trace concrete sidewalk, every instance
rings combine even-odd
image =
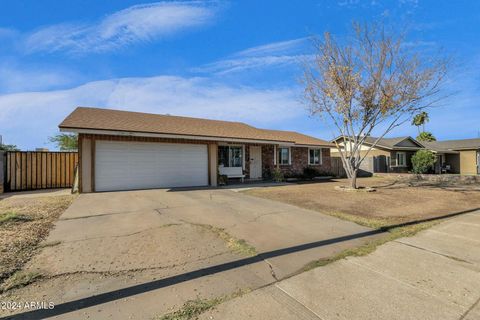
[[[348,258],[301,274],[229,301],[202,315],[200,319],[320,319],[324,320],[339,319],[402,319],[430,319],[434,320],[449,319],[473,320],[480,319],[480,211],[446,221],[413,237],[399,239],[384,245],[368,256]]]

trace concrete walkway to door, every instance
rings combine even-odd
[[[29,301],[52,301],[56,305],[54,309],[24,313],[22,317],[35,319],[56,316],[60,319],[94,318],[99,319],[145,319],[164,314],[183,305],[188,299],[217,297],[241,290],[254,290],[294,274],[311,261],[331,256],[347,248],[360,245],[376,236],[376,232],[360,226],[312,211],[273,201],[253,197],[228,190],[154,190],[85,194],[80,195],[60,219],[44,244],[42,251],[29,262],[25,272],[38,272],[44,277],[32,285],[9,292],[3,299],[19,299]],[[230,244],[232,244],[254,246],[257,255],[247,255]]]

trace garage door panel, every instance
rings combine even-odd
[[[96,148],[95,186],[97,191],[123,190],[153,188],[195,186],[201,186],[208,185],[208,158],[206,145],[127,142],[109,141],[97,141]]]

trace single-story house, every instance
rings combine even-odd
[[[404,173],[410,171],[412,168],[411,158],[416,151],[425,148],[422,144],[413,138],[408,136],[407,137],[389,138],[380,138],[367,136],[364,143],[360,148],[360,155],[363,156],[368,152],[367,157],[365,159],[360,168],[363,174],[382,172],[387,172]],[[342,148],[348,150],[349,144],[344,145],[344,137],[339,137],[332,141],[335,142]],[[336,147],[331,149],[331,153],[332,157],[340,157],[340,153]],[[378,138],[378,142],[369,152],[368,151]]]
[[[61,131],[79,133],[79,192],[109,191],[171,187],[216,186],[218,174],[226,175],[230,178],[260,179],[269,178],[276,167],[288,176],[301,173],[305,167],[312,167],[321,172],[330,172],[330,150],[332,143],[296,132],[260,129],[240,122],[234,122],[104,109],[80,107],[72,112],[59,126]]]
[[[437,161],[434,168],[434,173],[449,173],[467,175],[473,175],[480,174],[480,138],[474,139],[455,140],[426,142],[420,142],[411,137],[400,137],[396,138],[381,138],[375,147],[371,149],[361,168],[364,173],[379,173],[390,172],[401,173],[410,171],[412,168],[411,158],[415,152],[421,149],[427,149],[433,151],[437,157]],[[367,137],[363,146],[361,146],[361,155],[365,155],[368,149],[378,138],[372,137]],[[338,145],[343,148],[348,148],[349,145],[344,146],[343,138],[339,137],[332,142],[337,141]],[[337,148],[333,148],[331,151],[331,157],[341,157]]]
[[[463,175],[475,175],[480,174],[480,138],[474,139],[452,140],[427,142],[422,142],[426,148],[435,152],[439,155],[436,168],[436,173],[439,170],[454,173],[459,173]]]

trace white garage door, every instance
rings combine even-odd
[[[96,141],[95,168],[95,191],[106,191],[174,187],[201,186],[208,185],[208,158],[206,145],[154,143],[109,141]]]

